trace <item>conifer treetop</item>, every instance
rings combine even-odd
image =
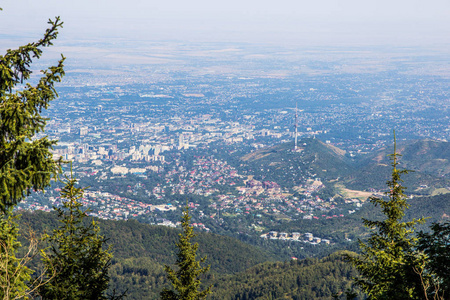
[[[384,198],[371,197],[370,202],[375,206],[379,206],[385,217],[383,220],[373,220],[363,219],[364,226],[370,229],[371,233],[367,241],[359,241],[361,256],[347,256],[348,260],[356,267],[360,275],[354,282],[365,292],[370,299],[390,299],[394,300],[411,299],[421,299],[419,294],[421,290],[420,279],[416,271],[423,263],[423,257],[417,254],[416,248],[418,240],[413,234],[416,224],[426,221],[422,218],[406,222],[402,220],[405,214],[405,210],[409,207],[402,183],[401,175],[410,172],[406,170],[397,169],[399,155],[397,151],[394,130],[394,153],[389,155],[392,167],[391,178],[387,183],[389,190]]]
[[[61,160],[55,161],[50,151],[55,144],[56,140],[50,140],[45,136],[39,139],[35,138],[36,134],[44,131],[47,119],[41,116],[41,111],[48,108],[50,102],[55,99],[58,95],[54,87],[55,83],[60,82],[65,73],[63,68],[65,59],[62,55],[57,65],[41,71],[42,75],[35,86],[27,82],[32,73],[31,66],[34,59],[39,59],[43,52],[42,48],[51,46],[58,35],[58,30],[64,25],[58,16],[53,20],[49,20],[49,27],[42,38],[36,42],[31,42],[14,50],[8,49],[5,55],[0,55],[0,210],[5,213],[33,190],[42,190],[49,185],[51,179],[59,172]]]
[[[211,266],[201,267],[201,264],[206,260],[206,256],[197,261],[198,243],[192,243],[191,239],[196,236],[190,223],[189,208],[187,204],[183,211],[182,222],[182,233],[179,234],[179,240],[176,244],[178,249],[176,265],[177,271],[166,265],[165,268],[166,273],[169,280],[172,284],[174,291],[165,289],[161,292],[161,300],[194,300],[205,299],[211,292],[211,285],[202,291],[199,291],[201,283],[199,277],[209,271],[210,267]]]
[[[100,234],[100,228],[95,220],[87,221],[87,210],[83,210],[81,202],[85,188],[77,187],[77,180],[71,176],[65,179],[65,185],[61,192],[61,196],[64,200],[62,208],[56,208],[60,224],[51,234],[43,237],[50,243],[49,247],[41,252],[43,262],[48,271],[49,281],[39,289],[39,294],[43,299],[74,300],[94,299],[98,300],[105,299],[115,300],[123,298],[124,294],[117,296],[110,296],[106,295],[110,278],[108,272],[112,260],[111,246],[106,246],[107,239]]]

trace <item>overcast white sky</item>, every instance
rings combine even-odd
[[[74,1],[54,0],[0,0],[0,6],[3,10],[0,14],[0,34],[39,36],[46,25],[46,19],[59,14],[65,23],[61,38],[66,39],[127,38],[151,40],[208,41],[237,41],[289,43],[308,45],[373,45],[378,44],[393,45],[425,45],[448,44],[450,40],[450,0],[444,0],[271,0],[158,0],[78,0]]]

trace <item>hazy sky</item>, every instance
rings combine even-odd
[[[121,0],[78,0],[74,1],[54,0],[0,0],[0,6],[3,10],[0,14],[0,34],[39,36],[46,25],[46,19],[60,14],[66,25],[60,38],[67,39],[127,38],[151,40],[206,41],[231,41],[270,42],[286,44],[315,45],[369,45],[373,44],[402,45],[423,45],[450,44],[450,0],[306,0],[228,0],[224,1],[210,0]]]

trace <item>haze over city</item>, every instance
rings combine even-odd
[[[241,1],[182,1],[178,0],[162,1],[142,1],[138,0],[124,1],[75,1],[67,2],[52,0],[36,1],[28,0],[18,1],[8,0],[1,3],[4,10],[1,14],[0,28],[2,35],[31,35],[40,33],[39,28],[45,28],[45,22],[49,17],[60,16],[65,21],[65,27],[60,39],[74,41],[78,39],[106,39],[110,38],[155,41],[167,40],[205,42],[247,42],[292,44],[305,46],[318,45],[349,45],[356,46],[367,45],[428,46],[437,44],[448,45],[450,26],[450,2],[443,0],[422,1],[418,0],[377,1],[335,0],[307,1],[257,1],[253,0]]]

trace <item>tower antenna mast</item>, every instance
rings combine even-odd
[[[294,132],[295,138],[295,143],[294,150],[297,151],[297,141],[298,131],[297,133],[298,129],[297,130],[298,126],[298,117],[297,104],[296,102],[295,117],[295,134]]]

